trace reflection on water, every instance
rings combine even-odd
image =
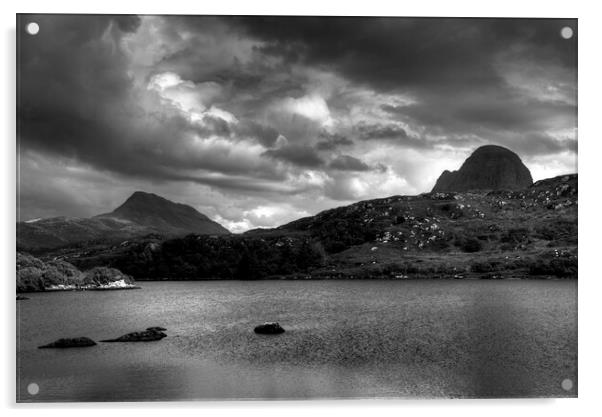
[[[103,401],[256,398],[392,397],[496,397],[577,396],[577,281],[268,281],[252,282],[229,281],[225,282],[144,282],[142,290],[130,291],[32,294],[29,300],[18,302],[18,401]],[[152,326],[166,326],[168,337],[156,343],[103,343],[91,348],[59,350],[40,350],[36,347],[62,337],[86,336],[98,341]],[[260,336],[252,332],[254,326],[265,321],[279,321],[288,332],[279,336]],[[33,397],[26,391],[29,383],[39,384],[39,393]],[[560,384],[567,378],[576,383],[568,392]]]

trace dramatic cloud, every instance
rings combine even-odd
[[[338,134],[327,134],[320,135],[322,140],[315,145],[318,150],[331,151],[340,147],[345,147],[353,145],[353,141],[345,137]]]
[[[429,190],[443,169],[456,169],[474,148],[487,142],[506,146],[520,154],[536,179],[576,171],[577,133],[576,20],[548,19],[447,19],[276,17],[54,15],[20,15],[19,20],[19,57],[18,137],[20,148],[19,198],[21,219],[59,215],[88,216],[112,209],[138,188],[192,205],[235,231],[273,226],[344,203],[394,194],[413,194]],[[39,22],[43,36],[27,36],[23,27],[30,21]],[[562,27],[571,26],[576,36],[568,40],[559,35]]]
[[[265,155],[278,159],[284,160],[301,167],[314,168],[321,167],[324,163],[322,159],[319,156],[312,148],[303,146],[296,146],[284,146],[280,148],[266,151]]]
[[[340,155],[335,158],[330,164],[329,166],[333,169],[345,171],[368,171],[371,169],[369,165],[354,157],[347,155]]]

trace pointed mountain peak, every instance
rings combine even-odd
[[[189,233],[208,234],[226,234],[230,232],[189,205],[173,202],[156,194],[140,191],[136,191],[121,205],[112,212],[98,216],[115,218],[128,221],[139,225],[153,228],[162,233],[171,234],[185,234]]]

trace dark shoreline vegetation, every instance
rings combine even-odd
[[[398,196],[362,202],[325,211],[315,216],[304,218],[274,229],[253,230],[240,235],[190,235],[180,238],[167,238],[154,234],[119,242],[95,242],[46,251],[31,249],[31,253],[50,263],[71,264],[83,270],[101,267],[114,268],[137,280],[290,279],[419,279],[427,278],[486,279],[520,278],[527,279],[577,279],[577,174],[542,180],[523,190],[506,191],[447,193],[428,193],[415,196]]]
[[[62,291],[105,290],[132,289],[140,288],[135,285],[133,278],[114,268],[102,267],[95,267],[82,272],[70,263],[60,260],[53,260],[46,262],[24,253],[17,253],[17,278],[16,287],[17,293],[31,292]]]

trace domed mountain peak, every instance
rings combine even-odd
[[[459,192],[475,190],[514,190],[526,188],[533,183],[530,171],[523,163],[518,155],[512,151],[504,147],[496,145],[486,145],[478,148],[469,156],[458,171],[444,171],[438,179],[432,192]]]

